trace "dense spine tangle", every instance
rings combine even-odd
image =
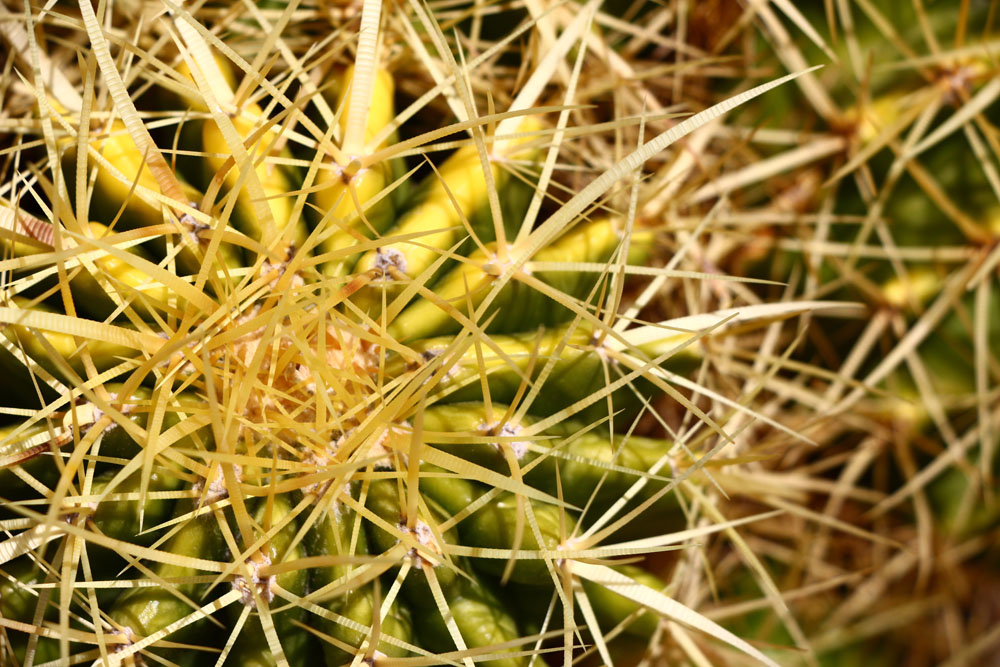
[[[699,115],[604,165],[593,159],[578,168],[589,184],[572,194],[558,177],[574,154],[555,113],[574,108],[570,98],[542,110],[543,94],[586,35],[594,6],[579,7],[520,87],[495,98],[468,87],[472,66],[452,55],[441,27],[415,6],[386,18],[367,2],[350,49],[322,38],[319,53],[275,34],[272,53],[249,53],[237,37],[253,23],[265,34],[299,10],[267,2],[237,19],[165,3],[139,41],[138,74],[119,64],[118,16],[86,5],[63,16],[95,45],[87,82],[100,93],[79,100],[47,84],[57,66],[44,49],[31,51],[35,110],[29,124],[47,151],[31,164],[39,190],[21,201],[4,199],[3,363],[18,383],[3,390],[0,600],[11,655],[21,662],[277,666],[391,664],[396,660],[503,667],[564,663],[596,646],[605,659],[613,636],[650,639],[666,617],[772,665],[762,652],[664,593],[667,584],[641,560],[672,545],[670,534],[687,527],[686,504],[702,497],[704,454],[731,437],[703,405],[693,371],[705,370],[712,347],[809,307],[697,313],[694,319],[645,318],[652,295],[636,294],[634,274],[664,280],[657,226],[656,193],[641,186],[643,163],[736,103]],[[656,419],[653,403],[668,397],[706,428],[692,443]],[[427,97],[393,70],[415,67],[397,51],[414,40]],[[66,26],[44,22],[4,33],[14,41]],[[757,418],[746,406],[706,390],[708,399]],[[617,183],[637,182],[620,207]],[[415,136],[405,119],[435,128]],[[747,100],[779,84],[771,83],[743,94]]]

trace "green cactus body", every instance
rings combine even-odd
[[[462,537],[470,546],[488,549],[509,549],[516,544],[518,514],[527,510],[519,506],[518,498],[512,494],[504,494],[475,513],[462,526]],[[525,521],[518,550],[528,551],[557,550],[563,542],[562,527],[571,532],[574,522],[572,516],[560,516],[560,509],[552,505],[530,502],[532,512],[538,527],[541,542]],[[511,580],[522,583],[543,584],[552,580],[545,559],[535,558],[517,558],[510,574]],[[503,559],[484,559],[479,560],[478,566],[484,571],[495,575],[502,574],[506,563]],[[522,499],[523,504],[530,503]]]
[[[513,615],[507,611],[504,604],[490,591],[479,582],[463,581],[461,587],[448,597],[448,604],[458,629],[467,647],[471,649],[502,645],[516,640],[520,635]],[[420,636],[430,649],[443,652],[453,650],[454,642],[440,614],[417,614],[416,627]],[[520,656],[512,656],[483,661],[488,667],[520,667],[527,664],[527,658]],[[497,652],[511,652],[512,648]]]
[[[39,600],[38,591],[33,585],[44,581],[44,575],[37,566],[27,560],[18,560],[4,572],[4,577],[0,582],[0,613],[4,618],[26,623],[32,620]]]
[[[609,629],[625,621],[633,614],[642,609],[640,605],[600,586],[587,582],[582,585],[600,623]],[[655,614],[646,613],[625,626],[625,632],[636,637],[647,639],[653,634],[659,622]],[[632,566],[620,566],[617,570],[629,577],[653,590],[662,590],[665,584],[654,575],[638,567]]]
[[[136,540],[140,532],[140,514],[145,525],[156,525],[169,518],[174,504],[170,499],[147,499],[141,506],[138,500],[125,500],[100,502],[94,512],[92,518],[98,529],[106,535],[123,540]],[[148,493],[168,492],[182,488],[184,481],[167,471],[152,470],[145,487]],[[115,493],[140,493],[142,484],[141,473],[136,473],[116,487]],[[114,477],[114,471],[108,471],[95,481],[91,491],[95,495],[100,494]],[[141,542],[152,542],[152,535],[147,535]]]
[[[174,590],[156,587],[146,587],[129,590],[121,594],[114,602],[110,610],[110,618],[124,630],[127,641],[150,636],[187,617],[196,609],[191,603],[200,604],[202,595],[207,591],[207,585],[183,581],[202,573],[196,568],[177,564],[163,563],[157,567],[157,575],[166,581],[179,580]],[[167,553],[185,557],[203,558],[222,555],[223,543],[217,524],[213,517],[200,517],[187,522],[171,539],[166,548]],[[197,622],[170,636],[175,640],[192,639],[197,638],[198,632],[205,630],[205,620]],[[185,505],[179,511],[190,511],[191,505]],[[185,596],[189,602],[178,596]]]
[[[371,585],[350,593],[342,600],[340,612],[343,617],[366,628],[372,628],[375,611],[375,597]],[[380,637],[390,637],[400,642],[411,643],[414,637],[411,616],[407,607],[394,603],[380,622]],[[344,624],[335,624],[331,632],[333,637],[347,646],[359,649],[367,637],[360,632]],[[354,655],[336,645],[324,644],[324,653],[328,666],[350,663]],[[376,650],[387,656],[394,657],[404,657],[409,653],[396,643],[380,639],[376,646]]]
[[[432,407],[424,413],[424,425],[428,432],[475,434],[478,438],[497,437],[497,442],[449,444],[444,439],[430,435],[429,440],[437,447],[484,467],[503,472],[509,471],[507,450],[511,450],[521,466],[526,470],[525,482],[553,496],[558,493],[557,478],[566,502],[577,507],[589,506],[591,512],[602,512],[624,496],[639,480],[638,471],[650,471],[658,466],[659,472],[655,478],[642,484],[635,494],[636,501],[645,500],[662,489],[671,475],[671,442],[635,436],[610,438],[602,428],[587,429],[583,425],[565,421],[531,438],[522,434],[534,421],[526,418],[521,423],[489,424],[483,405],[459,403]],[[454,507],[466,507],[482,492],[462,485],[462,481],[433,479],[427,482],[428,492],[435,496],[459,496],[462,501],[451,501]],[[656,531],[675,524],[681,515],[672,495],[666,495],[642,515],[644,522],[654,522]],[[507,406],[493,405],[494,414],[503,414]]]

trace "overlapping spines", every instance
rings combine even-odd
[[[277,40],[281,63],[247,62],[183,6],[174,6],[156,27],[186,65],[180,105],[165,116],[198,132],[177,134],[175,146],[157,145],[131,101],[94,8],[80,7],[124,129],[111,124],[108,137],[127,136],[134,143],[88,145],[88,155],[121,186],[129,175],[112,174],[101,151],[121,151],[142,196],[116,190],[100,203],[127,212],[120,223],[95,215],[110,231],[53,219],[53,229],[76,239],[96,282],[75,287],[83,295],[120,283],[101,311],[82,318],[67,304],[65,283],[45,304],[23,303],[24,321],[6,311],[9,332],[34,337],[21,345],[73,395],[52,401],[70,415],[50,453],[59,473],[45,519],[26,504],[13,510],[59,544],[38,555],[78,590],[59,596],[58,623],[101,645],[96,654],[114,665],[136,659],[210,665],[221,658],[247,665],[309,664],[307,646],[322,640],[329,664],[408,656],[505,667],[523,664],[547,640],[564,642],[562,658],[569,663],[582,635],[601,647],[606,624],[619,624],[645,606],[706,631],[760,658],[760,653],[660,593],[659,582],[604,565],[644,551],[640,544],[604,549],[605,536],[580,536],[596,521],[630,523],[636,516],[594,518],[618,496],[653,503],[673,481],[672,440],[612,436],[631,420],[618,397],[637,393],[630,412],[647,410],[640,383],[669,377],[670,360],[705,361],[696,344],[718,322],[678,330],[616,317],[631,264],[643,262],[654,240],[646,217],[598,212],[603,193],[710,113],[637,148],[601,172],[564,207],[537,179],[550,183],[559,145],[551,146],[547,168],[534,166],[555,136],[536,103],[587,26],[597,5],[580,8],[509,108],[488,121],[471,120],[477,106],[441,32],[421,13],[422,31],[437,43],[421,57],[446,59],[453,73],[426,64],[460,120],[449,158],[427,150],[427,179],[410,193],[398,161],[421,142],[392,151],[393,85],[378,51],[378,3],[366,3],[355,58],[332,102],[317,92],[310,61]],[[558,607],[559,622],[530,627],[518,621],[510,592],[516,584]],[[582,581],[604,590],[627,588],[618,609],[594,619]],[[86,570],[92,542],[120,552],[122,571]],[[470,427],[438,403],[476,398]],[[112,353],[78,352],[78,340],[119,345]],[[133,228],[163,242],[133,253]],[[183,185],[167,157],[176,149],[180,166],[199,190]],[[471,447],[459,456],[438,440],[443,432]],[[227,61],[250,75],[238,92]],[[96,605],[85,593],[90,587],[111,589]],[[43,405],[27,416],[32,424],[49,418]],[[366,119],[355,113],[364,96],[372,98]],[[530,219],[517,189],[535,199]],[[65,657],[86,660],[73,642]],[[94,515],[78,506],[96,497]],[[18,536],[2,552],[13,560]]]

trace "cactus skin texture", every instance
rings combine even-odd
[[[676,607],[657,575],[613,557],[644,554],[642,546],[600,556],[617,536],[653,537],[685,526],[673,477],[693,460],[667,440],[626,435],[643,403],[629,385],[651,392],[658,369],[688,370],[701,349],[676,329],[638,344],[611,328],[619,280],[654,252],[655,236],[625,216],[569,210],[559,224],[523,222],[550,135],[544,114],[514,116],[498,126],[507,135],[455,132],[462,145],[417,173],[391,150],[396,140],[393,75],[382,67],[334,66],[321,92],[281,70],[244,77],[248,62],[221,56],[185,10],[168,12],[156,29],[168,45],[156,62],[175,68],[153,94],[160,127],[121,96],[121,76],[92,7],[68,10],[94,46],[97,75],[111,100],[81,127],[81,103],[37,80],[36,126],[56,158],[43,167],[42,207],[3,200],[5,267],[1,362],[13,381],[4,383],[0,481],[0,610],[8,643],[1,661],[203,665],[391,664],[394,658],[503,667],[562,662],[621,623],[629,637],[647,639]],[[759,658],[761,654],[699,616],[699,627]],[[551,618],[518,618],[518,604],[544,608],[555,600]],[[292,79],[308,105],[285,95]],[[368,120],[352,125],[358,107]]]

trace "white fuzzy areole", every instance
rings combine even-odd
[[[250,559],[245,562],[250,570],[251,578],[249,582],[243,575],[236,575],[232,583],[233,589],[241,592],[241,600],[245,606],[256,608],[256,604],[251,586],[256,588],[257,596],[268,603],[272,602],[275,596],[273,588],[275,583],[275,576],[261,576],[259,572],[261,568],[272,565],[268,555],[261,553],[258,559]]]
[[[230,495],[229,494],[221,464],[217,464],[210,469],[209,478],[211,480],[208,484],[206,492],[205,487],[205,480],[198,480],[192,487],[195,492],[200,496],[205,491],[203,505],[209,505]],[[238,465],[233,465],[233,472],[237,480],[241,479],[242,467]]]
[[[130,626],[122,626],[122,631],[125,636],[125,641],[119,644],[113,649],[112,653],[119,653],[124,651],[137,642],[139,638]],[[127,659],[132,661],[135,667],[147,667],[148,663],[139,652],[131,654]]]
[[[392,278],[389,271],[392,267],[402,273],[406,273],[408,265],[404,254],[398,249],[391,247],[377,248],[374,263],[374,267],[380,274],[382,280],[388,280]]]
[[[414,536],[421,545],[427,547],[430,552],[441,555],[442,551],[434,536],[433,532],[427,523],[418,519],[412,529],[407,528],[405,524],[402,523],[397,526],[403,532],[407,532]],[[425,564],[435,567],[441,564],[422,555],[414,548],[410,550],[410,556],[414,559],[414,563],[419,569]]]
[[[519,435],[523,429],[519,424],[504,423],[501,427],[500,423],[484,424],[479,427],[481,432],[491,435],[510,437]],[[529,449],[529,442],[520,440],[505,441],[492,443],[502,454],[505,448],[509,448],[513,453],[516,459],[520,460],[525,456]]]

